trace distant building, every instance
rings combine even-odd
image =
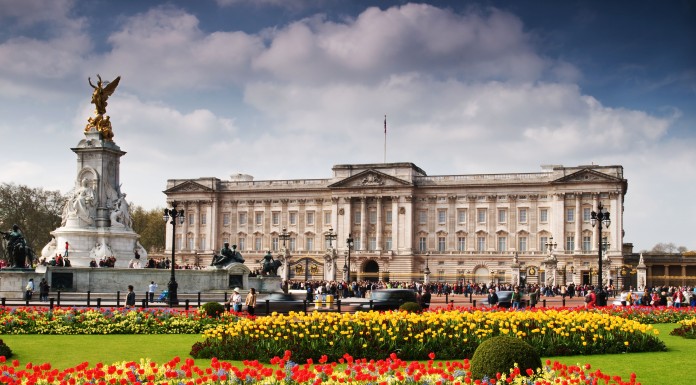
[[[286,279],[342,279],[347,261],[346,239],[351,233],[355,245],[350,254],[351,279],[408,280],[423,280],[426,265],[431,272],[430,281],[516,282],[512,265],[519,266],[520,278],[528,283],[548,283],[551,276],[545,268],[544,260],[557,259],[554,283],[596,283],[599,241],[596,227],[592,227],[590,218],[600,202],[611,215],[611,225],[602,230],[603,243],[607,243],[605,275],[615,282],[617,268],[623,265],[623,203],[627,188],[622,166],[543,166],[541,172],[527,173],[454,175],[429,176],[413,163],[335,165],[331,178],[256,181],[249,175],[238,174],[227,180],[208,178],[168,180],[165,193],[169,204],[174,201],[185,210],[185,223],[176,227],[177,263],[207,265],[225,241],[237,245],[250,269],[257,270],[267,249],[287,257]],[[330,250],[326,236],[332,228],[337,235]],[[171,248],[172,234],[168,226],[166,246]],[[548,245],[556,245],[550,257]]]

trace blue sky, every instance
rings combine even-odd
[[[121,186],[133,204],[151,208],[164,206],[167,178],[226,177],[239,171],[259,179],[329,178],[334,164],[383,162],[383,115],[388,119],[387,161],[414,162],[430,175],[541,171],[540,165],[623,165],[629,186],[625,204],[625,239],[641,251],[664,241],[696,250],[696,202],[692,197],[696,184],[696,5],[688,1],[433,1],[429,2],[309,0],[90,1],[74,0],[0,0],[0,135],[3,145],[0,181],[69,192],[76,172],[73,148],[83,136],[82,131],[93,109],[87,78],[100,74],[106,80],[123,77],[106,110],[114,126],[114,140],[127,154],[121,159]]]

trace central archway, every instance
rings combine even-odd
[[[375,282],[379,281],[379,266],[377,262],[373,260],[370,260],[364,263],[363,270],[363,280],[369,281],[371,282]]]
[[[485,267],[480,267],[475,270],[475,282],[480,283],[487,283],[491,280],[490,273],[489,269]]]

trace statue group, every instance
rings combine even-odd
[[[97,75],[98,80],[96,86],[91,82],[91,78],[88,78],[89,85],[93,88],[91,103],[95,105],[95,112],[96,116],[88,118],[88,123],[85,128],[85,132],[95,130],[99,132],[103,140],[112,141],[114,135],[113,134],[112,128],[109,116],[105,116],[106,112],[107,100],[114,92],[120,81],[120,76],[110,82],[106,81],[102,81],[101,77]]]
[[[223,247],[220,251],[220,255],[214,255],[212,261],[211,266],[221,267],[234,262],[240,263],[244,263],[245,260],[243,259],[241,254],[236,250],[237,245],[234,245],[230,248],[229,242],[225,242]]]
[[[262,275],[277,276],[277,270],[283,263],[279,260],[274,260],[272,255],[269,250],[265,256],[264,254],[264,259],[262,267]]]
[[[7,242],[5,250],[6,250],[6,259],[11,267],[16,268],[24,268],[33,264],[34,254],[32,250],[28,245],[22,233],[17,225],[13,225],[12,230],[7,232],[0,231],[0,233]]]

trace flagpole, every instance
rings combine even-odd
[[[387,132],[387,128],[386,115],[385,113],[384,122],[384,162],[386,165],[386,150]]]

